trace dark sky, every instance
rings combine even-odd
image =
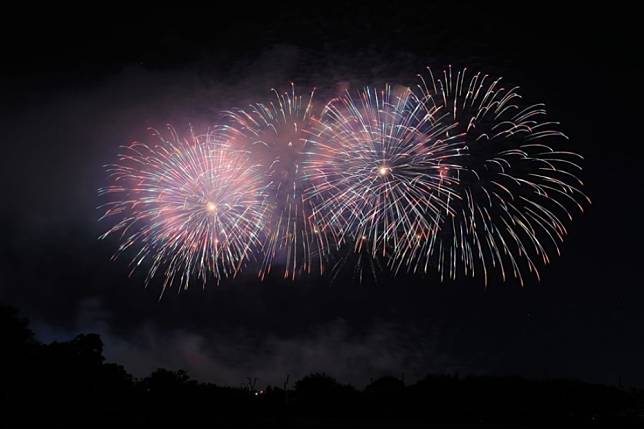
[[[458,372],[462,374],[516,374],[539,377],[575,377],[598,382],[644,385],[644,291],[641,271],[642,241],[642,63],[637,12],[623,8],[561,9],[561,4],[530,3],[516,9],[475,4],[375,5],[335,7],[318,2],[290,8],[197,9],[27,10],[9,12],[0,30],[2,49],[0,76],[1,182],[0,301],[15,305],[31,319],[41,340],[67,339],[78,333],[94,331],[103,335],[107,356],[140,377],[157,367],[183,368],[198,379],[236,385],[255,375],[261,384],[280,382],[287,373],[296,379],[312,371],[325,371],[344,381],[364,385],[372,376],[404,374],[409,381],[429,372]],[[543,281],[526,285],[492,283],[486,290],[478,279],[440,284],[432,279],[387,278],[359,283],[343,275],[333,282],[311,278],[291,283],[274,279],[259,284],[251,274],[220,285],[167,294],[160,302],[157,284],[144,289],[142,274],[129,279],[126,261],[108,261],[117,243],[97,240],[104,227],[98,221],[96,189],[107,182],[101,165],[112,160],[121,145],[147,136],[146,128],[202,126],[217,120],[221,109],[268,98],[270,87],[285,87],[291,80],[302,87],[319,86],[321,93],[333,91],[338,84],[411,83],[426,64],[440,68],[448,63],[503,76],[534,102],[545,102],[585,160],[583,177],[593,205],[571,225],[562,255],[543,271]]]

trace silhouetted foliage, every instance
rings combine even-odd
[[[529,380],[518,377],[459,377],[455,375],[431,375],[407,386],[401,379],[389,376],[374,380],[362,391],[340,383],[326,373],[314,373],[298,380],[290,391],[287,377],[282,387],[267,386],[264,390],[253,377],[237,389],[192,380],[186,372],[159,368],[143,379],[134,379],[121,364],[105,363],[102,340],[95,334],[80,334],[68,342],[38,343],[26,320],[19,317],[16,309],[0,306],[0,332],[3,344],[1,356],[3,418],[21,427],[38,424],[72,427],[113,427],[117,425],[182,425],[207,421],[211,427],[220,424],[229,427],[301,427],[310,425],[336,427],[351,426],[357,422],[390,426],[403,422],[436,423],[589,424],[594,423],[610,425],[644,423],[644,395],[642,391],[590,384],[573,380]]]
[[[366,386],[364,391],[366,395],[377,396],[382,396],[384,397],[392,395],[396,395],[400,394],[404,390],[405,386],[403,381],[397,378],[390,376],[386,376],[378,379],[372,382]]]
[[[295,396],[297,403],[299,409],[306,414],[317,415],[335,415],[344,414],[351,405],[357,398],[357,392],[352,386],[339,384],[335,379],[323,373],[314,373],[296,382],[295,387]]]

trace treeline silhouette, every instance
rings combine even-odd
[[[397,426],[414,427],[428,423],[497,424],[588,424],[619,425],[644,423],[644,395],[641,390],[590,384],[571,380],[532,380],[516,377],[460,377],[453,375],[430,375],[410,385],[395,377],[381,377],[361,390],[340,383],[324,373],[314,373],[291,384],[288,379],[280,386],[257,387],[257,380],[249,378],[241,387],[224,387],[192,380],[186,372],[158,369],[145,378],[136,379],[121,365],[105,362],[102,340],[95,334],[82,334],[67,342],[39,343],[29,328],[27,320],[19,317],[17,309],[0,305],[1,368],[2,422],[14,422],[17,428],[37,423],[57,427],[112,427],[116,425],[134,426],[203,424],[227,427],[381,427]]]

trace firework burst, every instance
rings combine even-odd
[[[454,73],[450,67],[436,78],[430,68],[426,77],[420,76],[418,88],[419,97],[428,109],[434,109],[436,120],[454,124],[444,135],[463,143],[462,156],[458,158],[460,167],[446,173],[455,178],[453,190],[459,197],[449,201],[449,215],[441,217],[440,229],[423,241],[411,235],[407,241],[407,252],[397,254],[396,269],[403,267],[415,272],[436,269],[442,278],[455,278],[459,272],[470,276],[482,275],[487,283],[491,271],[498,271],[504,281],[511,275],[523,283],[523,273],[526,269],[539,279],[539,265],[549,263],[551,253],[559,253],[559,246],[566,234],[566,223],[571,220],[574,211],[583,211],[583,204],[590,201],[581,190],[583,184],[579,178],[581,155],[560,148],[567,138],[558,128],[559,123],[548,120],[543,104],[525,104],[516,87],[505,88],[500,80],[479,73],[469,76],[466,69]]]
[[[113,185],[98,190],[100,195],[111,200],[100,207],[105,211],[101,219],[116,219],[115,223],[101,238],[117,234],[122,240],[115,257],[131,248],[135,251],[132,259],[133,271],[145,262],[149,267],[146,284],[160,271],[164,277],[163,290],[177,281],[186,289],[192,276],[197,277],[205,284],[208,278],[220,279],[235,276],[259,247],[267,210],[265,189],[257,169],[242,152],[231,150],[226,143],[226,137],[216,132],[198,137],[191,132],[186,138],[178,136],[174,129],[169,128],[168,138],[154,131],[155,144],[134,143],[124,148],[117,162],[105,167]]]
[[[356,254],[365,254],[372,258],[389,258],[392,254],[403,252],[408,235],[430,235],[443,215],[450,212],[448,200],[456,197],[451,189],[455,179],[445,172],[459,167],[453,161],[459,154],[458,143],[447,135],[450,126],[444,126],[434,119],[436,110],[419,101],[407,87],[395,93],[389,85],[380,90],[367,87],[354,98],[350,92],[328,103],[319,122],[306,169],[311,186],[308,193],[318,208],[322,224],[331,229],[337,246],[348,244]]]
[[[230,121],[227,128],[231,133],[233,144],[248,151],[253,160],[263,166],[263,172],[273,200],[273,210],[270,214],[269,227],[263,247],[263,262],[260,268],[260,279],[269,274],[273,266],[283,267],[283,277],[294,279],[299,273],[324,272],[324,257],[329,244],[325,229],[319,222],[317,211],[305,197],[304,192],[307,186],[303,163],[307,156],[310,130],[313,119],[314,91],[305,96],[297,95],[293,83],[289,92],[281,93],[274,89],[274,99],[267,104],[259,103],[253,104],[244,109],[236,109],[225,112]]]
[[[462,276],[482,277],[487,285],[491,275],[517,279],[523,284],[526,271],[539,278],[539,269],[559,253],[570,220],[590,202],[582,190],[580,155],[565,149],[567,138],[559,129],[559,124],[548,119],[543,105],[525,103],[515,87],[506,88],[500,80],[462,70],[454,72],[449,67],[436,77],[430,69],[415,88],[369,87],[355,93],[348,92],[327,102],[317,114],[313,91],[306,96],[297,95],[293,84],[289,92],[274,91],[274,100],[224,112],[227,122],[202,136],[179,137],[171,127],[167,137],[155,132],[155,145],[135,143],[124,148],[116,163],[105,166],[113,184],[98,191],[102,197],[111,199],[102,206],[104,219],[116,220],[103,236],[119,235],[122,240],[116,255],[131,251],[133,270],[145,263],[149,268],[146,283],[161,271],[165,288],[177,281],[185,288],[194,276],[205,284],[208,278],[234,277],[255,255],[259,260],[259,278],[265,278],[274,269],[283,269],[283,276],[294,280],[299,274],[328,271],[324,265],[336,255],[335,270],[354,259],[360,276],[366,262],[372,269],[383,264],[394,272],[438,273],[442,281]]]

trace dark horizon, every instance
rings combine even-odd
[[[0,76],[0,124],[4,137],[2,163],[3,202],[0,214],[4,230],[0,253],[0,303],[17,307],[31,321],[37,338],[45,343],[70,340],[78,334],[96,332],[102,336],[107,360],[121,363],[133,375],[143,378],[156,368],[183,369],[199,381],[235,386],[254,376],[264,385],[279,383],[287,373],[296,379],[322,371],[344,382],[364,387],[372,379],[403,374],[410,384],[429,373],[578,379],[593,383],[644,387],[644,316],[640,269],[642,152],[638,147],[642,64],[638,52],[637,14],[628,8],[542,6],[527,11],[465,3],[453,6],[437,3],[388,9],[371,5],[336,7],[315,4],[287,9],[172,10],[110,11],[78,18],[70,11],[14,12],[12,24],[0,30],[5,50]],[[103,165],[114,160],[120,145],[150,138],[147,129],[173,125],[182,133],[191,125],[200,130],[220,119],[220,110],[269,99],[271,88],[316,87],[321,94],[333,94],[340,88],[385,83],[411,85],[426,65],[441,69],[449,64],[500,76],[510,85],[519,85],[526,100],[546,103],[550,117],[560,122],[574,150],[584,156],[582,179],[593,203],[570,223],[562,254],[541,270],[541,281],[530,278],[522,289],[516,282],[492,281],[486,288],[479,278],[440,282],[435,277],[392,276],[385,273],[361,282],[345,271],[332,281],[314,276],[288,282],[276,274],[260,283],[251,271],[218,286],[194,284],[187,291],[169,290],[160,301],[159,281],[144,288],[144,272],[129,278],[128,258],[110,261],[119,240],[97,240],[106,227],[99,220],[97,189],[107,184]]]
[[[192,424],[206,421],[241,427],[300,427],[306,425],[342,427],[367,424],[371,427],[395,423],[410,426],[426,424],[507,424],[634,425],[642,423],[642,402],[644,390],[620,386],[607,386],[566,379],[530,379],[514,376],[462,376],[458,374],[427,374],[416,382],[408,383],[403,377],[385,376],[372,380],[362,389],[322,373],[312,373],[298,379],[285,376],[280,385],[260,386],[256,378],[249,377],[240,386],[223,386],[194,380],[184,371],[159,368],[143,378],[132,377],[119,363],[105,362],[102,339],[96,334],[81,334],[69,341],[43,344],[34,339],[27,320],[20,317],[14,308],[0,306],[0,326],[4,345],[10,350],[2,358],[3,365],[14,370],[4,376],[0,395],[7,406],[2,421],[35,424],[65,423],[69,428],[91,421],[94,427],[108,427],[125,422],[143,424],[175,423]],[[29,412],[35,403],[39,413]]]

